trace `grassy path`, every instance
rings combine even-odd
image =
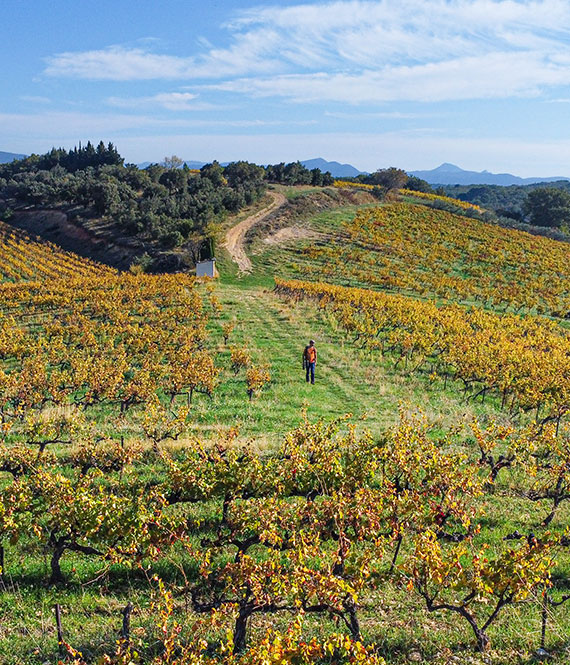
[[[222,322],[235,318],[237,324],[228,344],[248,347],[255,362],[270,364],[271,383],[252,403],[247,400],[244,372],[236,376],[226,368],[212,400],[199,395],[194,406],[198,432],[207,437],[237,424],[242,438],[252,439],[260,449],[275,444],[286,432],[298,425],[305,410],[310,420],[321,418],[330,419],[352,413],[355,420],[361,420],[361,426],[377,434],[397,420],[399,406],[403,404],[424,409],[428,415],[444,427],[459,419],[467,420],[480,409],[479,405],[464,404],[459,393],[452,385],[444,392],[441,384],[430,385],[425,375],[406,376],[400,369],[393,369],[394,359],[388,358],[382,360],[357,347],[321,313],[308,303],[292,304],[282,301],[269,290],[261,287],[222,283],[216,289],[223,306]],[[306,384],[302,365],[302,350],[310,338],[315,338],[319,354],[315,385]],[[220,341],[217,365],[229,368],[229,349]],[[487,403],[484,411],[489,412],[491,406]],[[219,330],[219,321],[213,326]]]

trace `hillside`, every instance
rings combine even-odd
[[[218,224],[227,214],[234,213],[264,195],[264,169],[244,162],[223,167],[217,164],[208,165],[199,172],[155,165],[144,171],[130,165],[124,167],[123,159],[112,144],[99,143],[96,147],[88,141],[86,146],[69,151],[55,148],[44,155],[35,155],[0,167],[0,212],[12,218],[13,223],[30,232],[58,242],[91,258],[96,258],[123,269],[134,263],[143,263],[145,268],[160,271],[176,270],[193,265],[203,256],[212,254]]]
[[[380,204],[362,187],[278,186],[279,206],[264,217],[262,199],[221,222],[225,234],[246,221],[244,249],[252,269],[243,273],[221,245],[216,249],[221,279],[199,283],[190,274],[158,275],[116,271],[78,257],[5,224],[0,227],[0,381],[2,422],[0,448],[2,567],[0,602],[6,633],[0,644],[0,661],[41,665],[62,659],[52,614],[59,604],[66,642],[83,653],[73,665],[137,662],[129,643],[143,664],[248,665],[266,662],[320,662],[384,664],[471,662],[501,665],[529,661],[540,644],[544,602],[550,605],[543,639],[556,661],[564,663],[570,608],[562,600],[570,582],[570,557],[566,547],[570,379],[570,339],[565,318],[568,311],[568,246],[432,208],[410,194]],[[316,385],[306,384],[301,353],[311,337],[317,344]]]
[[[570,294],[568,290],[570,248],[568,244],[487,223],[417,204],[421,199],[414,198],[414,203],[390,203],[380,207],[316,214],[310,224],[301,224],[293,218],[267,230],[266,237],[256,239],[252,251],[281,275],[377,289],[506,311],[542,313],[565,319],[570,309]],[[292,232],[288,242],[286,228]]]
[[[263,198],[268,184],[325,187],[333,184],[333,177],[317,168],[309,170],[298,162],[261,167],[247,162],[234,162],[223,166],[216,162],[204,165],[198,170],[192,170],[175,156],[165,165],[154,164],[143,170],[133,165],[127,165],[112,143],[105,145],[102,141],[96,146],[91,143],[69,150],[55,148],[43,155],[35,155],[0,166],[0,216],[10,219],[14,225],[85,256],[123,270],[135,264],[147,271],[162,272],[184,270],[213,255],[224,220]]]
[[[489,209],[496,210],[508,211],[522,217],[524,201],[530,191],[543,187],[544,183],[534,183],[536,184],[506,186],[492,185],[471,186],[467,185],[449,185],[444,188],[449,196],[480,205]],[[566,180],[555,180],[548,183],[549,187],[570,191],[570,182]]]
[[[75,253],[63,251],[60,246],[37,239],[33,239],[26,233],[3,222],[0,222],[0,281],[5,282],[13,282],[17,283],[30,280],[58,279],[68,277],[74,278],[79,274],[86,277],[103,277],[114,274],[113,270],[104,265],[95,263],[80,257]]]

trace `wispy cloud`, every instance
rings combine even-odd
[[[219,107],[209,103],[197,102],[198,95],[192,93],[182,92],[165,92],[150,96],[142,97],[109,97],[106,101],[109,105],[120,108],[155,108],[159,107],[167,110],[176,111],[197,111],[212,110]]]
[[[388,66],[378,70],[367,70],[356,73],[334,73],[322,72],[311,74],[285,75],[268,78],[242,78],[209,85],[211,89],[262,97],[283,97],[295,102],[322,102],[331,101],[357,105],[363,103],[383,103],[393,101],[411,101],[434,102],[450,100],[488,99],[511,97],[535,97],[545,88],[570,84],[570,68],[559,66],[535,53],[508,53],[502,52],[413,66]]]
[[[32,104],[37,104],[44,105],[49,104],[53,101],[49,98],[44,96],[28,95],[22,95],[19,100]]]
[[[64,52],[47,58],[47,66],[44,71],[48,76],[65,77],[81,79],[115,80],[120,81],[153,79],[188,78],[191,74],[191,61],[178,57],[151,53],[140,48],[129,48],[118,46],[112,46],[105,49],[77,52]]]
[[[133,81],[158,79],[165,80],[188,80],[206,78],[221,78],[229,76],[248,74],[267,74],[281,70],[280,58],[273,53],[277,40],[275,35],[258,30],[242,35],[234,46],[224,49],[212,48],[205,53],[198,56],[181,57],[154,53],[140,48],[133,48],[116,45],[107,48],[82,52],[65,52],[48,57],[44,73],[49,76],[93,80]]]
[[[167,120],[150,115],[139,114],[107,113],[94,113],[55,111],[38,112],[32,113],[0,113],[0,124],[7,135],[20,135],[32,138],[41,137],[47,137],[51,141],[60,140],[61,137],[72,136],[93,138],[93,136],[114,134],[136,130],[151,129],[172,129],[178,127],[185,126],[186,122],[179,120]]]
[[[216,47],[206,40],[198,41],[198,52],[180,56],[152,52],[152,44],[134,47],[115,45],[104,49],[56,54],[48,58],[45,73],[50,76],[120,81],[153,79],[212,82],[216,90],[259,97],[281,97],[294,102],[335,101],[357,104],[369,102],[380,103],[397,100],[436,101],[538,95],[544,90],[570,84],[570,58],[567,53],[570,39],[570,4],[565,0],[337,0],[288,6],[263,6],[241,12],[224,26],[225,45]],[[152,100],[165,108],[191,108],[191,100],[169,98]]]

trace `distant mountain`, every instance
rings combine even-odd
[[[344,164],[334,161],[327,161],[321,158],[306,160],[301,162],[306,168],[311,169],[318,168],[323,172],[329,171],[333,177],[354,177],[358,175],[362,172],[349,164]],[[190,169],[199,169],[207,163],[188,160],[185,162]],[[144,162],[137,165],[139,169],[144,169],[157,162]],[[227,166],[228,162],[223,162],[220,166]]]
[[[311,169],[318,168],[323,172],[329,171],[333,177],[354,177],[362,173],[363,173],[350,164],[344,164],[334,161],[327,161],[322,158],[316,158],[314,159],[306,160],[301,162],[306,168]]]
[[[7,163],[25,158],[27,155],[0,151],[0,163]]]
[[[433,185],[500,185],[504,186],[515,185],[525,185],[535,183],[546,183],[570,179],[566,177],[551,177],[545,178],[537,177],[523,178],[506,173],[500,174],[491,173],[485,170],[481,172],[470,171],[464,170],[457,166],[449,163],[444,163],[432,170],[410,171],[409,175],[415,176],[424,180]]]

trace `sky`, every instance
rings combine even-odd
[[[469,170],[513,173],[522,176],[570,176],[570,0],[356,0],[255,2],[246,0],[7,0],[0,4],[1,41],[0,150],[19,153],[45,152],[53,146],[70,148],[82,141],[113,141],[127,162],[159,161],[174,154],[188,160],[224,162],[243,159],[261,164],[318,157],[348,163],[367,171],[394,166],[408,170],[430,169],[448,161]]]

